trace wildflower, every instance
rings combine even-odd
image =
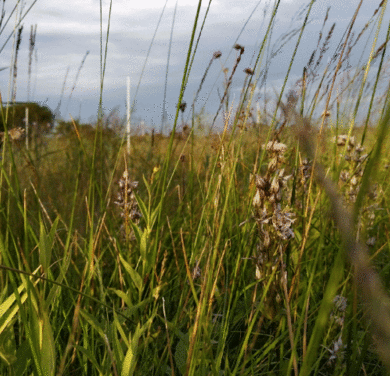
[[[277,209],[274,213],[272,218],[272,222],[274,229],[275,227],[276,232],[280,239],[285,240],[289,240],[294,238],[294,233],[291,228],[291,226],[296,219],[294,218],[294,214],[288,211],[288,207],[283,210]]]
[[[130,234],[130,239],[134,238],[134,234],[132,228],[130,233],[128,233],[129,229],[129,222],[133,223],[138,225],[140,219],[143,215],[139,212],[138,205],[135,195],[135,192],[138,186],[138,181],[131,181],[127,170],[126,169],[118,182],[119,188],[116,199],[114,202],[121,210],[121,217],[124,218],[124,223],[121,228],[122,230],[124,229],[126,233],[126,237]]]
[[[346,346],[343,343],[341,335],[340,335],[338,339],[334,342],[333,341],[332,347],[328,349],[331,355],[329,358],[328,362],[331,363],[337,359],[338,357],[342,357],[344,354],[344,350]]]
[[[257,253],[252,258],[255,262],[255,278],[265,286],[267,279],[270,275],[274,275],[271,285],[266,288],[268,292],[265,300],[267,303],[264,314],[268,317],[273,317],[280,308],[281,299],[282,293],[281,286],[285,286],[287,282],[287,278],[285,269],[284,254],[288,241],[295,237],[292,226],[295,220],[295,215],[290,211],[289,207],[283,207],[283,198],[284,194],[287,190],[287,183],[292,175],[286,175],[283,166],[284,162],[284,154],[287,149],[286,145],[276,140],[267,143],[263,148],[265,148],[270,159],[266,173],[263,175],[256,175],[252,180],[256,188],[256,191],[252,201],[254,212],[254,218],[257,224],[259,240],[256,247]]]
[[[347,299],[341,295],[336,295],[333,301],[333,302],[335,305],[335,309],[339,311],[344,313],[346,311],[347,303]]]
[[[196,260],[196,263],[194,269],[193,269],[191,277],[192,277],[192,280],[195,280],[201,277],[202,271],[199,265],[199,260]]]

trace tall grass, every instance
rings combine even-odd
[[[197,7],[171,134],[132,135],[132,154],[127,155],[124,140],[109,127],[115,121],[101,113],[109,31],[103,48],[103,25],[101,20],[101,98],[96,127],[75,122],[63,123],[41,152],[27,150],[4,131],[0,176],[0,375],[209,375],[318,374],[379,375],[389,371],[389,321],[388,186],[387,134],[390,112],[387,93],[379,96],[378,83],[385,73],[386,44],[372,45],[369,61],[348,71],[345,67],[358,40],[365,37],[368,27],[353,33],[358,8],[330,61],[321,65],[333,33],[334,25],[322,39],[329,18],[326,13],[316,49],[303,69],[302,78],[285,94],[290,71],[304,34],[314,0],[305,9],[303,25],[292,31],[288,29],[278,45],[270,43],[280,2],[276,0],[253,67],[247,68],[239,103],[230,102],[230,90],[246,46],[234,43],[235,62],[230,71],[214,118],[221,112],[225,128],[216,133],[211,122],[203,131],[195,126],[195,104],[191,106],[191,124],[179,124],[180,113],[185,111],[184,94],[204,22],[200,22],[201,1]],[[295,41],[293,55],[274,108],[254,118],[254,89],[266,85],[269,65],[286,37]],[[379,56],[381,60],[372,91],[367,93],[368,71]],[[387,1],[381,3],[369,21],[381,27]],[[365,98],[371,98],[367,116],[360,125],[356,116]],[[222,55],[218,50],[210,58],[210,65]],[[340,75],[355,74],[346,82]],[[198,91],[208,76],[208,65]]]

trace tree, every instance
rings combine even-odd
[[[25,124],[26,107],[29,109],[29,126],[32,134],[38,135],[49,131],[53,128],[54,115],[52,111],[46,106],[33,102],[17,102],[14,104],[10,104],[8,107],[7,128],[11,129],[15,127],[21,127],[25,128],[26,122]],[[6,118],[7,107],[3,105],[0,111],[0,130],[2,133],[5,129],[4,122]]]

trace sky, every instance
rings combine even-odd
[[[150,128],[160,129],[164,107],[168,128],[172,123],[179,95],[190,39],[198,4],[198,0],[113,0],[112,4],[103,95],[103,105],[106,115],[115,108],[124,117],[126,106],[126,79],[130,76],[132,104],[138,87],[132,119],[136,124],[142,121]],[[97,118],[100,88],[100,0],[37,0],[22,22],[24,26],[18,60],[16,101],[28,100],[28,63],[30,26],[36,24],[37,28],[34,58],[32,64],[30,99],[46,105],[62,119],[79,118],[83,121],[92,121]],[[224,76],[221,69],[228,67],[230,73],[238,54],[232,47],[237,42],[246,48],[232,82],[230,99],[238,101],[245,78],[244,68],[253,67],[275,0],[213,0],[202,33],[184,95],[184,101],[192,104],[204,73],[214,52],[219,50],[223,53],[219,61],[213,62],[195,105],[195,112],[199,113],[204,108],[204,114],[215,114],[224,89]],[[317,0],[314,4],[290,73],[287,90],[301,77],[303,69],[317,45],[318,36],[329,6],[329,17],[324,29],[324,38],[333,23],[336,24],[329,48],[323,60],[324,65],[334,52],[355,11],[359,1]],[[301,12],[307,8],[308,0],[281,0],[268,53],[287,40],[282,50],[272,59],[267,76],[267,93],[272,97],[281,89],[298,36],[297,32],[290,40],[282,36],[301,27],[306,13]],[[7,25],[5,23],[17,1],[7,0],[5,4],[5,15],[0,36],[0,68],[10,66],[12,60],[13,38],[3,45],[12,32],[15,22],[15,12]],[[370,19],[381,0],[364,0],[354,28],[356,35]],[[10,69],[0,70],[0,90],[3,100],[8,97],[10,89]],[[358,65],[361,53],[368,53],[371,43],[367,48],[365,36],[356,47],[351,66]],[[103,21],[103,46],[106,38],[110,1],[104,0],[102,9]],[[390,13],[387,9],[376,46],[384,42]],[[160,23],[140,82],[141,75],[147,53],[160,18]],[[209,2],[204,0],[201,7],[200,22],[202,22]],[[366,34],[375,35],[376,23],[372,21]],[[264,99],[264,92],[256,90],[255,102]],[[23,14],[34,1],[25,0]],[[171,32],[172,42],[167,73],[167,64]],[[81,63],[85,57],[84,63],[78,75]],[[167,98],[164,106],[164,92]]]

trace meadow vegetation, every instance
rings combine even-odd
[[[205,121],[194,113],[194,106],[184,106],[183,95],[196,47],[200,16],[196,15],[174,123],[170,136],[156,132],[132,134],[130,155],[126,150],[125,137],[113,129],[122,123],[99,112],[96,125],[62,121],[48,133],[36,133],[26,149],[25,139],[13,139],[8,135],[7,108],[1,107],[4,130],[0,166],[0,375],[384,375],[390,371],[390,333],[389,180],[390,168],[387,131],[390,118],[389,83],[380,89],[381,77],[387,77],[386,43],[373,47],[367,62],[355,67],[349,60],[355,45],[367,35],[372,25],[380,29],[387,1],[379,3],[366,27],[352,34],[359,7],[328,64],[322,62],[334,30],[326,14],[316,49],[301,72],[302,76],[285,94],[289,71],[274,107],[257,107],[253,100],[256,87],[267,80],[265,67],[269,64],[265,51],[280,1],[275,1],[255,66],[248,68],[239,65],[246,46],[234,44],[235,62],[225,73],[223,94],[213,120]],[[239,102],[231,102],[229,94],[236,70],[245,68],[246,76]],[[297,36],[292,64],[314,0],[304,8],[306,18],[293,36]],[[217,131],[213,124],[219,115],[223,120],[223,129]],[[369,103],[364,116],[356,117],[364,101]],[[210,64],[224,55],[218,50],[210,58]],[[368,81],[370,67],[376,74]],[[207,67],[198,94],[208,73]]]

